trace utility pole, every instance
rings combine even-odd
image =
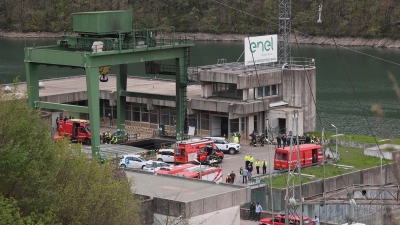
[[[289,215],[289,209],[288,211],[289,204],[288,204],[291,199],[290,197],[289,199],[289,187],[290,181],[292,178],[293,177],[291,169],[292,157],[293,137],[290,137],[290,149],[289,153],[288,170],[288,177],[286,186],[285,203],[285,225],[289,225],[289,219],[288,221]],[[292,128],[292,132],[294,129],[294,125],[295,123],[293,121]],[[294,195],[292,198],[294,199]]]
[[[324,206],[325,214],[324,218],[326,222],[327,220],[327,213],[326,196],[326,170],[325,165],[326,167],[326,161],[325,163],[326,158],[324,146],[324,128],[322,128],[322,141],[323,159],[323,188]]]
[[[291,0],[279,0],[279,34],[278,38],[279,42],[279,63],[282,65],[289,62],[290,61],[291,53],[290,43],[291,29]]]
[[[299,183],[300,201],[299,207],[300,209],[300,225],[303,225],[303,206],[302,201],[303,203],[302,191],[302,187],[301,170],[300,153],[300,149],[298,129],[298,111],[296,111],[294,115],[294,118],[296,122],[296,136],[297,150],[298,166],[299,172],[298,170],[299,176]]]

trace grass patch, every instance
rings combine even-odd
[[[363,143],[367,143],[376,144],[375,139],[371,136],[366,136],[350,134],[346,134],[344,135],[338,136],[338,140],[351,141]],[[387,138],[376,137],[376,142],[377,140],[379,145],[380,144],[400,144],[400,139],[392,139],[385,141],[380,142],[378,141],[384,140]],[[327,139],[334,140],[337,138],[332,136],[337,134],[334,132],[324,132],[325,136],[324,138]],[[320,131],[317,131],[313,132],[308,132],[304,134],[308,134],[311,136],[313,135],[317,137],[317,136],[321,138],[322,136],[322,132]]]
[[[341,158],[336,164],[351,166],[358,170],[374,167],[380,165],[380,158],[369,156],[364,156],[364,150],[359,148],[355,148],[349,147],[338,146],[338,150],[340,154]],[[330,165],[325,166],[325,177],[327,178],[336,176],[352,172],[356,171],[355,170],[339,168],[336,166]],[[319,167],[305,168],[301,170],[302,174],[314,175],[316,180],[324,178],[323,166],[317,166]],[[277,188],[285,188],[287,180],[287,173],[276,176],[272,178],[272,187]],[[302,176],[302,184],[307,183],[313,181],[312,179]],[[294,176],[295,184],[298,185],[299,183],[297,174]],[[383,164],[387,164],[393,162],[392,160],[382,160]],[[265,180],[268,184],[270,182],[269,178],[265,178]],[[290,186],[294,185],[292,179]]]
[[[274,176],[272,179],[272,187],[275,188],[285,188],[286,186],[288,174],[286,172],[284,175]],[[313,181],[312,179],[308,178],[303,176],[302,179],[302,183],[307,183]],[[295,184],[298,184],[299,182],[297,174],[295,177],[294,175],[294,180]],[[264,181],[269,184],[270,183],[270,179],[269,178],[265,178]],[[288,186],[292,186],[293,184],[293,179],[290,180],[291,184]]]
[[[337,163],[337,164],[353,166],[357,169],[364,169],[372,167],[379,166],[380,164],[380,158],[369,156],[365,156],[364,153],[364,149],[348,147],[338,146],[338,150],[340,154],[340,159]],[[383,164],[385,164],[393,162],[392,160],[382,160]]]

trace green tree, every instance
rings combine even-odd
[[[46,224],[51,220],[53,224],[141,224],[140,207],[140,200],[136,199],[131,189],[133,181],[125,178],[124,173],[110,162],[99,164],[97,159],[90,160],[85,153],[81,153],[81,145],[70,145],[66,142],[58,142],[54,144],[50,136],[51,130],[49,124],[41,118],[41,112],[37,110],[30,110],[26,102],[26,95],[18,95],[18,88],[16,84],[14,90],[9,93],[0,91],[0,147],[0,204],[7,207],[0,207],[0,221],[15,218],[16,224]]]

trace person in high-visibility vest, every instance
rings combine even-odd
[[[239,138],[236,132],[235,133],[234,131],[233,136],[234,143],[239,143]]]
[[[118,139],[117,135],[116,135],[112,137],[111,144],[117,144],[118,143]]]
[[[244,158],[245,164],[245,168],[247,168],[250,162],[250,157],[247,153],[246,156]]]
[[[249,156],[249,161],[251,166],[253,166],[254,158],[253,156]]]
[[[259,162],[258,158],[257,161],[255,163],[257,174],[259,174],[259,170],[261,163],[262,162]]]
[[[264,161],[262,163],[263,174],[266,174],[266,170],[268,163],[269,162],[266,162],[265,158]]]

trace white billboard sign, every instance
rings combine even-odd
[[[245,52],[245,56],[244,58],[246,66],[250,65],[266,63],[277,62],[278,60],[277,55],[277,49],[278,37],[275,33],[275,35],[261,36],[245,38],[244,42]],[[254,56],[254,61],[252,60]]]

